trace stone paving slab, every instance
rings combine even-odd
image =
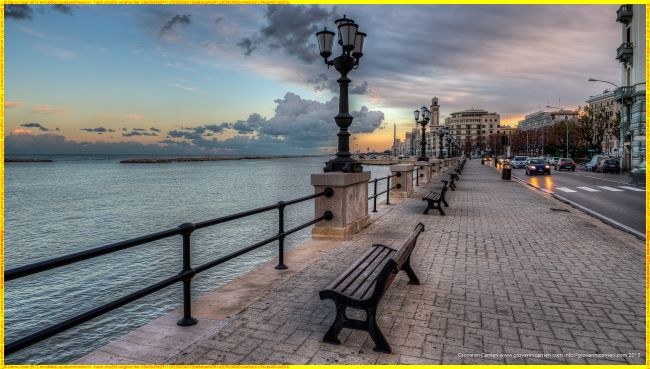
[[[475,161],[469,161],[454,192],[448,192],[447,216],[421,214],[425,206],[420,193],[398,205],[350,240],[346,241],[286,280],[240,313],[223,320],[223,326],[183,350],[166,363],[211,364],[241,363],[338,364],[497,364],[624,363],[643,364],[645,360],[645,260],[642,242],[552,198],[533,191],[514,181],[502,181],[494,170]],[[376,353],[368,333],[345,329],[340,333],[341,345],[324,344],[321,339],[334,319],[334,304],[330,300],[320,301],[318,293],[374,242],[398,246],[418,222],[425,223],[426,230],[420,237],[411,260],[422,283],[418,286],[408,285],[406,275],[400,274],[385,295],[378,309],[378,323],[394,350],[392,354]],[[440,186],[432,183],[419,189],[421,193]],[[599,354],[626,354],[624,358]]]

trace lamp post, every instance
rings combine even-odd
[[[342,49],[342,54],[332,60],[328,60],[332,53],[333,38],[335,34],[326,28],[316,34],[318,41],[320,53],[328,67],[333,65],[341,76],[337,81],[340,87],[339,112],[335,117],[335,121],[340,130],[338,134],[338,150],[335,158],[327,162],[324,171],[329,172],[350,172],[355,173],[363,171],[360,163],[351,158],[349,150],[349,134],[348,130],[354,118],[349,114],[348,93],[348,86],[351,81],[346,75],[353,69],[358,68],[360,59],[363,55],[363,46],[366,34],[358,31],[358,25],[345,16],[335,21],[338,31],[338,42]]]
[[[443,148],[443,138],[446,132],[447,128],[448,127],[438,127],[435,131],[438,137],[438,159],[444,159]]]
[[[621,109],[621,116],[620,133],[619,137],[620,139],[620,143],[619,147],[621,159],[621,170],[624,171],[628,164],[625,155],[625,148],[626,128],[625,123],[623,119],[623,110],[625,109],[623,92],[622,90],[620,95]],[[621,87],[613,83],[608,81],[589,78],[588,81],[591,82],[597,82],[606,83],[614,86],[617,90]],[[626,111],[625,117],[628,121],[629,116]]]
[[[451,145],[451,141],[452,139],[448,134],[446,138],[447,146],[447,153],[446,157],[449,158],[451,157],[451,153],[450,151]]]
[[[566,130],[566,157],[569,158],[569,140],[568,125],[568,121],[565,116],[564,122],[565,120]],[[558,109],[559,112],[560,110],[561,112],[562,108],[546,105],[547,108],[551,108]]]
[[[419,110],[414,110],[414,116],[416,123],[422,125],[421,132],[421,140],[420,144],[421,148],[420,156],[417,159],[417,161],[427,161],[430,159],[426,155],[426,130],[425,128],[430,119],[430,111],[424,106]],[[422,115],[422,120],[418,121],[420,116],[420,112]]]

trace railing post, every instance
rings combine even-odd
[[[192,223],[184,223],[179,226],[181,229],[181,234],[183,238],[183,268],[181,272],[183,279],[183,318],[177,321],[177,324],[181,326],[190,326],[196,324],[197,320],[191,316],[191,280],[195,274],[194,270],[191,267],[191,234],[195,229],[195,225]]]
[[[279,240],[278,238],[279,246],[279,263],[273,268],[281,270],[289,268],[284,264],[284,241],[285,237],[284,232],[284,214],[285,202],[281,200],[278,204],[278,230]]]
[[[419,167],[416,166],[416,186],[419,186]]]
[[[377,202],[377,184],[378,180],[376,177],[374,180],[374,188],[373,205],[373,212],[377,212],[376,204]]]
[[[390,190],[391,176],[388,176],[387,179],[387,188],[386,197],[387,195],[386,204],[389,205],[390,205],[389,199],[390,197]]]

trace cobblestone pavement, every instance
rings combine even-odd
[[[460,363],[550,363],[645,363],[645,327],[644,246],[642,242],[555,200],[513,181],[502,181],[494,170],[473,160],[468,162],[455,192],[448,192],[447,216],[439,216],[437,210],[423,216],[424,203],[418,195],[398,205],[351,240],[345,242],[294,276],[239,314],[229,319],[225,327],[176,356],[169,362],[200,364],[227,363],[357,364],[412,363],[435,364]],[[422,283],[418,286],[408,285],[406,275],[402,272],[388,290],[378,309],[379,325],[393,348],[393,354],[376,353],[367,332],[344,329],[340,334],[341,345],[324,344],[321,339],[334,319],[334,303],[319,300],[318,293],[373,243],[399,245],[418,222],[425,223],[426,230],[420,237],[412,258],[413,265]],[[423,192],[439,186],[434,184],[419,189]],[[627,354],[618,357],[588,354]]]

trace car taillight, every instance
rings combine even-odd
[[[571,164],[576,165],[576,163],[574,162]]]

